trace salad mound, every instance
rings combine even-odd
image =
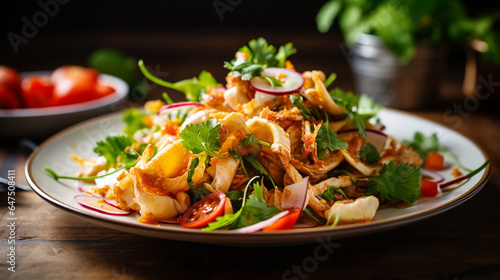
[[[367,222],[372,220],[381,204],[394,203],[414,204],[421,195],[435,196],[439,191],[437,178],[432,178],[433,172],[420,167],[444,168],[441,153],[445,152],[434,135],[428,138],[418,133],[413,141],[401,142],[384,133],[384,125],[377,120],[377,113],[383,108],[364,95],[359,96],[338,88],[329,89],[336,78],[336,74],[326,75],[321,71],[298,71],[288,58],[297,51],[291,43],[276,48],[260,37],[240,48],[233,59],[223,65],[229,70],[224,84],[218,83],[209,72],[202,71],[198,77],[173,83],[159,79],[149,72],[141,60],[139,66],[145,76],[155,83],[184,93],[187,101],[174,104],[165,92],[163,100],[148,101],[142,110],[133,108],[123,112],[123,119],[127,125],[122,135],[110,135],[98,143],[94,150],[99,157],[95,159],[85,159],[74,156],[86,169],[76,177],[60,176],[51,170],[47,169],[56,179],[67,178],[90,181],[96,184],[85,191],[103,198],[87,208],[98,208],[97,203],[107,204],[107,213],[115,206],[116,214],[140,213],[139,222],[151,224],[166,223],[178,223],[183,227],[210,230],[226,229],[244,233],[279,230],[307,226],[336,226],[341,224]],[[83,205],[88,201],[79,195],[77,201]]]

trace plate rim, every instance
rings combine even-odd
[[[374,233],[418,222],[449,210],[463,203],[478,193],[488,181],[491,171],[491,162],[486,166],[484,174],[475,185],[465,192],[445,203],[436,206],[421,213],[409,213],[403,216],[374,221],[368,223],[343,225],[334,229],[325,227],[303,228],[299,230],[295,229],[272,232],[258,232],[251,234],[243,235],[239,233],[228,231],[214,231],[208,232],[197,229],[191,229],[176,227],[160,227],[138,223],[137,225],[118,220],[102,215],[94,214],[67,204],[52,197],[34,182],[32,166],[34,160],[40,151],[46,146],[60,137],[80,128],[105,119],[118,117],[123,112],[115,112],[86,120],[71,126],[53,135],[44,141],[29,157],[25,165],[25,173],[28,183],[37,195],[53,206],[71,215],[104,227],[126,232],[165,239],[212,244],[239,246],[271,246],[283,246],[318,242],[319,238],[337,239]],[[382,109],[394,113],[407,115],[417,119],[422,120],[447,129],[452,130],[441,124],[409,112],[391,108]],[[483,147],[473,140],[459,132],[454,131],[475,146],[487,161],[489,158]],[[193,237],[198,237],[204,235],[204,240],[193,241]],[[236,242],[244,236],[246,243]],[[221,236],[226,238],[223,243],[218,240]],[[283,240],[279,244],[275,244],[277,239]],[[273,238],[262,238],[267,235]]]

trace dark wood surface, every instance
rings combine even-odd
[[[500,117],[496,110],[498,93],[480,104],[478,109],[452,123],[443,114],[456,103],[460,104],[465,99],[460,95],[461,61],[450,61],[452,67],[443,89],[445,96],[426,110],[412,112],[454,129],[470,138],[483,148],[491,159],[492,166],[490,180],[479,193],[466,202],[437,216],[403,227],[379,233],[331,241],[330,253],[317,243],[285,247],[243,248],[173,241],[141,236],[108,229],[83,221],[52,206],[32,192],[16,191],[16,273],[8,271],[7,255],[9,244],[7,197],[6,193],[0,193],[0,279],[500,279],[500,172],[498,162],[500,158]],[[41,58],[31,51],[48,52],[62,40],[60,36],[46,37],[38,41],[34,40],[22,57],[5,56],[5,61],[23,71],[55,68],[62,64],[84,64],[87,54],[96,47],[107,46],[119,48],[144,59],[152,65],[158,64],[173,81],[195,76],[203,69],[210,70],[220,82],[226,74],[221,62],[231,59],[236,49],[252,38],[263,36],[276,45],[292,41],[300,52],[292,58],[298,70],[318,69],[339,74],[338,86],[352,90],[352,78],[345,58],[341,50],[342,41],[338,38],[298,31],[283,32],[254,30],[236,33],[231,29],[224,33],[213,34],[199,31],[185,32],[115,32],[112,37],[103,32],[76,36],[67,42],[65,50],[59,49],[59,57]],[[0,159],[16,146],[15,142],[2,141]],[[24,161],[21,157],[16,166],[18,183],[25,183],[22,178]],[[493,72],[493,81],[500,78],[489,68],[482,68],[480,73],[486,77]],[[160,91],[151,92],[150,98],[158,98]]]

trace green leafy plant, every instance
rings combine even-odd
[[[462,46],[469,45],[473,42],[481,42],[481,50],[486,52],[489,61],[500,62],[500,47],[497,34],[493,31],[495,16],[485,16],[478,18],[472,18],[468,16],[462,3],[456,0],[350,0],[330,0],[321,7],[316,18],[317,27],[320,32],[327,32],[331,27],[336,19],[347,44],[352,46],[360,33],[364,33],[378,36],[389,50],[399,58],[402,63],[406,62],[413,57],[418,43],[424,42],[436,45],[446,42],[458,44]]]

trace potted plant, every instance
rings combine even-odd
[[[319,32],[328,32],[336,19],[347,45],[350,49],[350,62],[358,92],[366,93],[385,105],[407,109],[415,109],[429,104],[429,102],[438,91],[439,79],[444,69],[445,56],[447,47],[457,45],[468,49],[467,61],[469,65],[464,82],[465,89],[469,94],[474,93],[475,83],[475,66],[475,55],[473,50],[485,53],[489,61],[496,62],[500,61],[500,48],[492,28],[494,22],[492,17],[471,18],[466,14],[464,6],[457,0],[330,0],[322,6],[317,15],[316,21]]]

